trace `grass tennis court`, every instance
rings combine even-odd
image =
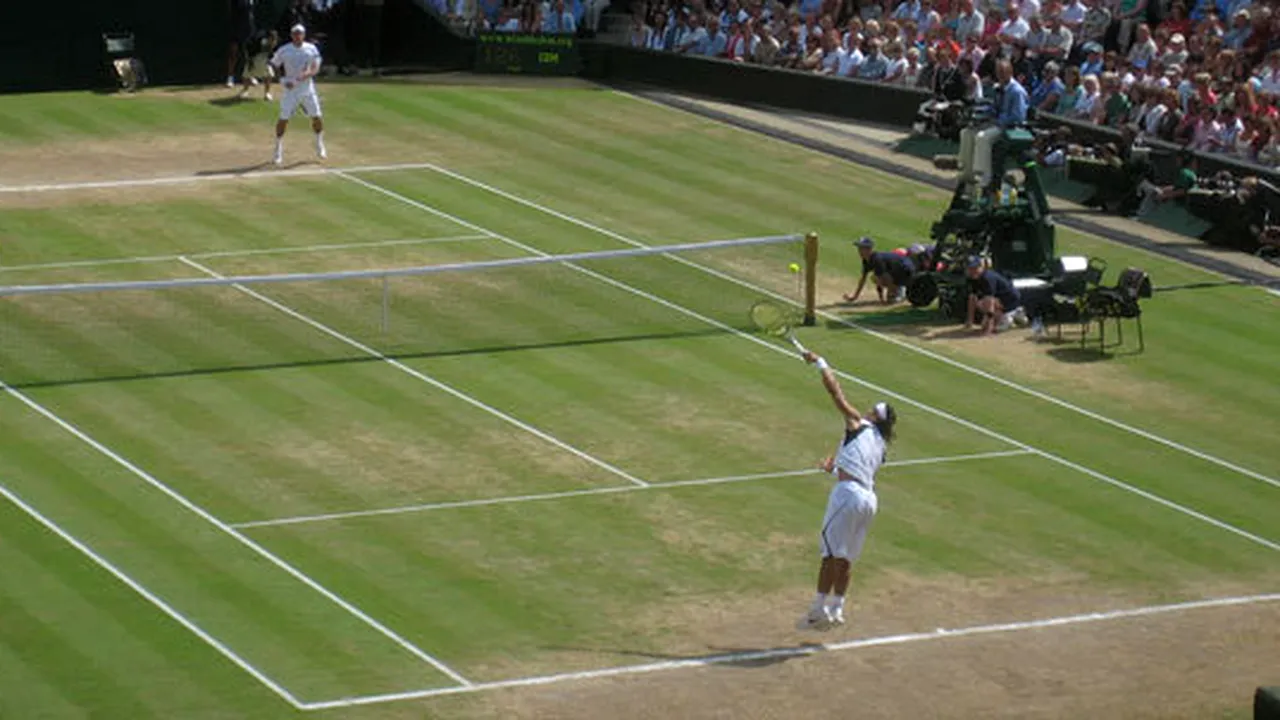
[[[744,248],[392,279],[385,323],[378,280],[0,298],[0,528],[0,717],[709,717],[785,717],[854,692],[882,716],[1066,715],[1243,716],[1254,685],[1280,682],[1280,382],[1280,299],[1249,287],[1163,292],[1146,304],[1147,352],[1099,362],[1067,345],[959,338],[917,313],[831,305],[800,337],[839,368],[856,403],[893,396],[901,434],[878,486],[881,508],[855,575],[848,627],[830,634],[799,634],[792,625],[810,597],[827,479],[810,470],[835,441],[840,424],[815,375],[781,344],[750,332],[746,309],[767,292],[794,298],[798,242]],[[456,87],[385,83],[323,86],[331,169],[310,163],[304,123],[291,127],[285,171],[153,180],[254,166],[270,154],[268,105],[219,105],[216,92],[155,90],[128,98],[65,94],[0,98],[0,286],[337,271],[464,262],[818,231],[823,242],[818,291],[829,304],[857,277],[851,238],[867,232],[892,245],[920,240],[944,203],[943,193],[604,90]],[[1158,285],[1213,279],[1207,272],[1061,230],[1059,248],[1148,269]],[[934,687],[954,705],[928,704]]]

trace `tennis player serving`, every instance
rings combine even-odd
[[[893,439],[897,413],[887,402],[878,402],[863,415],[847,399],[826,360],[810,351],[805,351],[802,358],[819,368],[823,384],[844,419],[844,434],[836,453],[823,461],[822,468],[837,479],[830,493],[820,535],[821,560],[816,595],[809,610],[800,620],[798,628],[824,630],[844,623],[844,604],[852,565],[861,554],[869,527],[877,511],[877,499],[874,489],[875,475],[885,459],[888,445]]]

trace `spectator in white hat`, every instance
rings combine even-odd
[[[1167,68],[1172,65],[1177,65],[1181,66],[1185,65],[1189,56],[1186,46],[1185,36],[1180,33],[1176,33],[1171,36],[1163,54],[1160,55],[1160,63]]]
[[[1237,51],[1241,50],[1252,35],[1253,29],[1250,19],[1251,15],[1249,9],[1241,9],[1233,15],[1231,28],[1224,33],[1223,42],[1224,48]]]

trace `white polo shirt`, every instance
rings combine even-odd
[[[845,436],[837,453],[834,464],[836,469],[852,477],[869,490],[874,490],[875,476],[885,459],[887,446],[878,429],[870,422],[863,419],[855,430],[846,430]]]
[[[299,83],[298,79],[301,74],[310,67],[314,70],[319,70],[321,59],[320,52],[314,44],[304,41],[300,46],[290,42],[277,49],[271,60],[271,64],[277,66],[283,65],[284,69],[282,80],[292,80],[296,83],[292,92],[303,92],[314,91],[314,81],[310,77]]]

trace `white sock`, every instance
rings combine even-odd
[[[324,141],[324,135],[323,131],[316,132],[316,141],[318,145],[323,145]]]
[[[830,606],[833,610],[843,610],[845,599],[843,595],[832,595]]]
[[[826,603],[827,595],[823,593],[817,593],[813,602],[812,607],[813,611],[821,611]]]

